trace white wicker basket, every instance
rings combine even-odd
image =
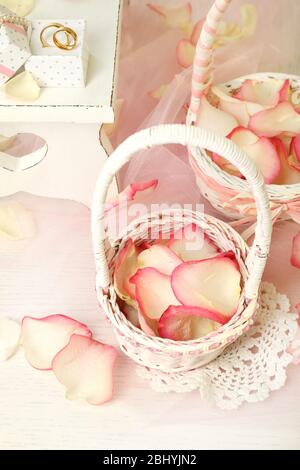
[[[272,227],[269,203],[262,176],[243,152],[232,142],[203,129],[174,124],[160,126],[148,129],[133,135],[123,142],[108,159],[97,182],[92,209],[92,230],[97,272],[96,288],[99,301],[114,328],[122,350],[136,362],[145,366],[166,371],[183,371],[202,366],[215,358],[230,344],[246,331],[252,323],[256,309],[260,283],[269,251]],[[192,222],[200,226],[215,243],[224,251],[233,251],[239,264],[242,276],[242,293],[237,312],[231,320],[217,331],[198,340],[186,342],[177,342],[147,335],[127,321],[117,303],[117,298],[112,281],[112,277],[116,256],[130,237],[136,242],[149,241],[149,227],[156,227],[165,232],[170,232],[170,226],[177,228],[182,227]],[[158,145],[164,145],[170,143],[187,145],[194,149],[202,147],[212,151],[216,151],[238,167],[248,180],[258,207],[258,220],[255,241],[250,250],[239,234],[227,224],[210,216],[183,210],[172,210],[161,213],[150,214],[133,221],[126,229],[126,233],[121,234],[109,247],[107,243],[104,215],[104,206],[109,186],[115,175],[132,157],[136,152]]]
[[[247,181],[231,175],[223,171],[202,149],[200,158],[191,151],[190,156],[190,161],[197,178],[197,183],[203,196],[220,212],[234,219],[244,218],[250,215],[255,216],[254,202]],[[215,41],[217,29],[222,17],[232,0],[216,0],[208,14],[197,45],[193,73],[191,103],[186,123],[191,124],[195,122],[199,110],[201,98],[209,89],[213,81],[213,58],[214,52],[213,45]],[[273,219],[278,218],[300,220],[300,184],[284,185],[276,185],[272,184],[266,186],[270,201]],[[300,91],[300,76],[275,73],[257,73],[241,77],[218,86],[227,91],[238,89],[248,79],[267,80],[271,78],[282,79],[289,79],[293,89]]]

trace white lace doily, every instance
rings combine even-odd
[[[286,352],[289,345],[296,335],[298,315],[289,313],[290,303],[287,297],[278,293],[273,284],[263,283],[259,308],[255,323],[248,332],[225,350],[223,354],[214,361],[202,368],[182,373],[168,373],[143,367],[137,368],[137,373],[141,377],[149,380],[152,387],[158,392],[175,392],[179,393],[190,392],[198,389],[202,397],[223,409],[236,409],[244,402],[252,403],[265,400],[272,391],[280,389],[285,383],[286,377],[286,369],[293,359],[292,355]]]

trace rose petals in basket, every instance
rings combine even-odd
[[[24,317],[22,325],[20,344],[23,346],[26,359],[34,368],[41,370],[50,370],[52,361],[55,355],[64,347],[68,344],[70,337],[74,334],[79,334],[90,338],[93,335],[87,326],[73,319],[63,315],[53,315],[48,317],[40,318]]]
[[[138,268],[154,268],[162,273],[167,275],[171,275],[173,271],[176,267],[182,263],[182,259],[181,259],[170,249],[166,246],[157,244],[141,252],[138,256]]]
[[[300,134],[298,135],[292,139],[290,147],[290,154],[288,157],[288,161],[289,165],[299,172],[300,172]]]
[[[229,319],[219,314],[218,313],[197,307],[179,306],[170,306],[164,313],[160,319],[158,325],[158,332],[161,337],[177,341],[184,341],[193,340],[205,336],[218,328],[221,324],[225,324]]]
[[[114,348],[101,343],[90,338],[75,334],[71,336],[69,343],[54,357],[52,364],[52,369],[56,377],[66,388],[66,398],[73,400],[83,400],[92,405],[100,405],[111,400],[113,395],[113,370],[117,355]]]
[[[278,185],[283,184],[295,184],[300,183],[300,172],[295,169],[291,164],[289,160],[288,152],[287,148],[289,149],[291,145],[285,145],[282,138],[277,137],[270,140],[276,148],[277,153],[280,159],[281,166],[280,173],[276,179],[273,183]]]
[[[117,258],[116,263],[114,274],[114,286],[117,293],[119,297],[127,303],[133,305],[136,303],[134,301],[135,297],[135,289],[132,283],[130,283],[130,278],[136,273],[137,269],[138,257],[138,253],[136,247],[130,238],[119,253]]]
[[[236,313],[241,291],[241,276],[236,262],[225,255],[221,255],[211,259],[199,261],[193,261],[184,263],[175,269],[171,277],[171,282],[172,288],[176,297],[181,304],[188,306],[195,306],[222,314],[230,318]]]
[[[259,136],[274,137],[282,133],[286,133],[292,135],[300,134],[300,115],[295,110],[291,103],[285,102],[279,104],[274,108],[262,111],[252,116],[249,122],[249,129],[250,129]]]
[[[135,287],[135,294],[139,309],[143,316],[158,321],[166,309],[171,305],[179,305],[179,302],[175,296],[171,286],[170,276],[164,274],[153,268],[145,268],[143,269],[139,269],[135,275],[130,280]]]
[[[190,224],[177,231],[172,235],[168,245],[183,261],[198,260],[206,259],[215,256],[219,251],[215,244],[207,237],[199,227],[194,224]]]
[[[201,101],[201,105],[197,120],[197,125],[206,129],[211,130],[223,136],[226,136],[232,132],[239,124],[235,117],[211,105],[206,98],[207,97],[202,97]]]
[[[240,89],[234,96],[239,99],[243,101],[253,102],[259,104],[263,106],[277,106],[279,103],[287,101],[289,97],[290,83],[288,79],[284,80],[272,79],[266,81],[262,81],[247,79],[249,80],[245,80]]]
[[[251,116],[259,112],[269,108],[256,103],[246,101],[242,101],[236,98],[230,94],[226,93],[221,87],[213,86],[211,90],[213,96],[218,98],[219,103],[218,108],[236,119],[240,126],[248,127],[249,121]]]
[[[268,138],[262,137],[257,137],[254,133],[247,129],[240,127],[234,130],[228,137],[240,147],[251,159],[259,169],[264,177],[266,183],[269,184],[273,182],[279,175],[281,167],[280,163],[280,159],[277,153],[276,148]]]

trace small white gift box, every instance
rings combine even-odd
[[[20,18],[20,24],[18,24],[18,20],[16,15],[6,8],[0,5],[0,18],[1,22],[0,27],[0,86],[7,82],[10,78],[14,76],[20,67],[24,65],[24,64],[31,54],[29,46],[28,35],[26,29],[21,25],[22,21]],[[7,18],[16,18],[15,22],[6,21]]]
[[[40,87],[63,87],[67,88],[76,87],[85,87],[87,72],[89,55],[86,40],[86,24],[85,20],[70,20],[57,19],[53,20],[34,20],[31,22],[32,30],[30,41],[30,46],[32,55],[27,61],[24,68],[31,73]],[[48,43],[51,47],[43,47],[40,38],[40,34],[43,29],[52,23],[60,23],[67,27],[71,28],[77,33],[77,46],[72,50],[65,50],[55,47],[52,37],[51,29],[47,30],[51,33],[45,36]],[[62,35],[62,41],[64,40]]]

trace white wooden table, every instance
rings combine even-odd
[[[0,364],[0,449],[182,449],[300,449],[300,417],[299,396],[300,380],[299,367],[290,366],[286,388],[274,393],[263,403],[245,406],[235,411],[221,411],[203,402],[198,393],[180,395],[170,394],[159,394],[150,389],[149,384],[135,375],[135,364],[121,355],[117,363],[115,378],[115,396],[113,401],[99,408],[80,405],[65,400],[63,387],[57,382],[51,372],[39,372],[28,366],[21,352],[8,362]],[[89,227],[89,212],[83,205],[60,200],[40,199],[27,195],[17,195],[16,199],[34,211],[38,228],[38,235],[35,240],[18,242],[0,242],[0,315],[9,315],[19,320],[25,315],[43,316],[52,313],[66,313],[84,322],[95,332],[96,338],[117,346],[113,333],[98,307],[94,288],[95,274]]]
[[[1,154],[0,158],[0,197],[12,194],[19,191],[26,191],[40,196],[57,197],[75,200],[89,206],[96,177],[106,157],[99,141],[99,125],[114,122],[114,94],[117,72],[119,33],[122,9],[122,0],[79,0],[73,2],[68,0],[36,0],[36,5],[29,18],[54,20],[55,19],[85,19],[87,23],[87,39],[90,55],[86,88],[43,88],[38,100],[29,103],[13,100],[0,91],[0,133],[9,136],[19,133],[34,133],[46,140],[47,145],[36,158],[36,164],[22,171],[12,172],[1,167]]]

